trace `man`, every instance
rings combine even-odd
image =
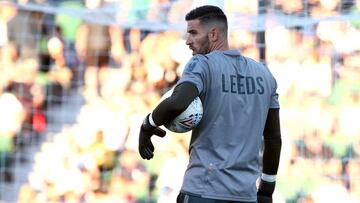
[[[189,148],[190,160],[184,176],[183,184],[177,200],[178,203],[215,203],[238,202],[272,202],[272,195],[275,188],[275,180],[279,164],[281,145],[278,96],[276,92],[277,84],[267,67],[241,55],[238,50],[229,50],[227,35],[228,26],[226,16],[220,8],[213,6],[202,6],[190,11],[186,16],[188,34],[186,43],[193,52],[193,56],[186,66],[182,76],[175,87],[172,96],[160,103],[145,119],[141,127],[139,138],[139,153],[143,159],[152,159],[154,151],[154,147],[151,141],[151,135],[165,136],[165,131],[158,127],[170,121],[183,111],[193,100],[198,95],[202,101],[204,110],[203,117],[199,125],[193,130]],[[260,161],[259,154],[262,144],[262,137],[264,141],[262,171],[258,191],[255,183],[260,175]]]

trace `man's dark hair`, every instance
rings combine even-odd
[[[206,5],[204,6],[198,7],[190,11],[185,17],[185,19],[186,21],[198,19],[199,20],[201,24],[208,24],[214,22],[218,23],[224,27],[222,27],[227,33],[228,26],[227,22],[227,18],[223,11],[219,8],[220,7],[210,5]]]

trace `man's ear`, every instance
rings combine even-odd
[[[218,28],[214,27],[212,29],[211,27],[208,34],[209,40],[213,42],[218,40],[219,38],[220,33]]]

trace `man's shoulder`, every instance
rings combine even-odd
[[[209,58],[208,54],[204,55],[205,54],[198,54],[194,55],[191,59],[192,60],[205,60],[209,59]]]
[[[191,72],[193,71],[195,67],[207,67],[208,65],[207,61],[208,59],[205,55],[197,54],[193,56],[192,56],[188,62],[187,63],[185,67],[185,71],[187,72]]]
[[[242,59],[246,61],[247,64],[250,64],[255,67],[263,69],[268,70],[268,68],[266,64],[262,62],[246,56],[242,56]]]
[[[201,54],[197,54],[193,56],[192,57],[189,61],[188,64],[205,64],[209,63],[207,61],[209,60],[209,56]]]

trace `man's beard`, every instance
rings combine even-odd
[[[201,43],[202,45],[196,53],[196,54],[200,54],[204,55],[209,53],[210,51],[210,44],[208,38],[204,38],[203,43]]]

